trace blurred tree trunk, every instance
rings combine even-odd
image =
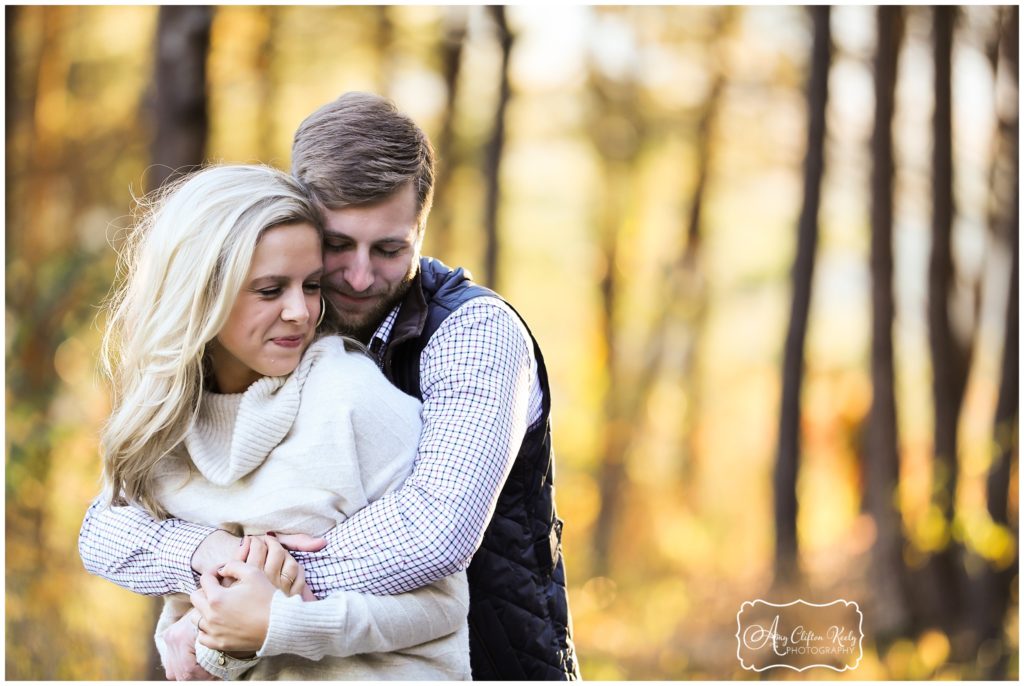
[[[894,361],[892,331],[894,316],[893,279],[893,180],[894,172],[892,126],[898,58],[902,32],[902,16],[899,6],[877,7],[877,49],[875,63],[875,118],[872,142],[873,171],[872,178],[872,232],[871,255],[872,289],[872,355],[871,370],[873,394],[868,426],[865,462],[865,481],[864,508],[874,521],[877,533],[871,556],[870,585],[876,599],[874,623],[881,637],[905,635],[910,626],[909,590],[907,570],[904,561],[902,519],[898,504],[899,472],[899,448],[894,383]]]
[[[601,159],[599,196],[604,204],[597,211],[601,265],[599,280],[600,305],[599,326],[606,349],[607,382],[602,409],[604,419],[600,444],[601,455],[597,477],[600,505],[593,532],[593,575],[607,575],[611,567],[610,553],[615,532],[621,513],[621,503],[627,488],[625,461],[631,434],[631,409],[636,400],[634,379],[627,378],[619,353],[620,339],[615,321],[620,299],[618,259],[620,232],[629,215],[633,194],[633,173],[643,137],[644,125],[636,108],[636,85],[630,80],[619,81],[607,78],[592,65],[591,80],[596,107],[588,131]]]
[[[1003,625],[1011,602],[1013,581],[1019,572],[1019,534],[1016,515],[1010,512],[1009,495],[1018,460],[1019,371],[1019,113],[1015,109],[1009,117],[999,117],[997,150],[991,175],[993,206],[992,226],[995,242],[1005,244],[1011,253],[1011,272],[1006,310],[1001,377],[993,428],[993,455],[986,482],[986,506],[992,523],[1008,537],[1013,548],[1012,561],[981,559],[982,572],[972,579],[971,624],[975,641],[973,648],[990,655],[998,651],[981,676],[986,679],[1008,679],[1008,662],[1015,647],[1003,645]],[[1018,64],[1018,36],[1019,8],[1015,6],[1002,17],[1002,35],[990,57],[994,71],[998,71],[998,47],[1000,43],[1016,89],[1019,81]]]
[[[159,11],[155,67],[156,97],[155,105],[156,133],[151,150],[152,162],[148,184],[152,188],[156,188],[203,163],[209,126],[206,65],[210,42],[213,8],[209,6],[161,6]],[[164,680],[164,674],[154,642],[150,640],[145,678],[152,680]],[[151,603],[152,624],[155,625],[163,604],[162,599],[156,598]]]
[[[1012,210],[1009,214],[1002,235],[1008,240],[1012,256],[1012,264],[1004,339],[1002,375],[994,428],[995,444],[999,452],[990,474],[987,500],[989,512],[994,521],[1005,525],[1014,524],[1008,513],[1008,491],[1011,462],[1017,457],[1015,447],[1018,418],[1019,348],[1019,241],[1020,235],[1019,212],[1020,181],[1019,174],[1019,113],[1015,112],[1009,128],[1009,139],[1006,143],[1010,151],[1009,158],[1013,160],[1013,190]],[[1019,6],[1014,6],[1006,23],[1007,39],[1004,43],[1008,61],[1013,71],[1014,88],[1019,87],[1018,50]]]
[[[998,562],[989,561],[974,584],[983,594],[973,607],[981,613],[974,625],[979,644],[989,641],[1001,642],[1006,614],[1011,604],[1013,581],[1019,574],[1019,533],[1016,516],[1011,518],[1008,503],[1009,490],[1013,485],[1012,475],[1017,471],[1019,440],[1019,289],[1019,189],[1014,200],[1011,233],[1012,265],[1006,316],[1001,380],[993,429],[995,454],[987,478],[987,510],[994,524],[1004,529],[1009,536],[1014,553],[1012,562],[1004,567]],[[983,675],[987,679],[1007,679],[1007,651],[1015,647],[1008,646],[1003,648],[990,673]],[[1019,162],[1016,176],[1019,185]]]
[[[725,5],[720,11],[712,40],[715,52],[713,81],[697,130],[698,162],[697,181],[693,190],[687,226],[687,241],[679,263],[683,283],[679,295],[689,311],[688,339],[682,354],[682,373],[687,399],[683,424],[686,446],[682,462],[683,484],[694,485],[698,458],[696,420],[699,415],[702,392],[699,380],[700,340],[704,331],[708,305],[707,289],[701,262],[701,247],[703,243],[703,211],[714,160],[715,131],[727,77],[729,35],[740,9]]]
[[[278,152],[275,146],[276,120],[275,115],[275,102],[277,90],[277,81],[274,65],[274,59],[277,48],[281,10],[279,6],[268,5],[256,8],[263,25],[263,35],[256,52],[255,74],[258,85],[258,122],[257,139],[254,151],[260,160],[269,163],[275,158]]]
[[[150,170],[148,184],[149,188],[158,188],[166,181],[204,161],[209,122],[208,111],[206,62],[209,48],[213,8],[209,6],[160,6],[158,21],[155,76],[156,90],[155,110],[156,120],[156,133],[151,150],[153,165]]]
[[[622,416],[622,400],[617,394],[624,389],[621,377],[621,368],[616,362],[619,345],[615,325],[615,313],[618,294],[617,268],[618,250],[617,242],[619,228],[624,220],[628,204],[629,166],[620,161],[610,161],[605,164],[603,188],[607,205],[601,215],[601,247],[603,268],[599,282],[601,301],[600,321],[603,339],[606,343],[606,355],[608,370],[608,384],[603,404],[604,423],[598,479],[600,506],[594,526],[592,572],[597,576],[606,576],[610,570],[610,553],[622,497],[625,490],[625,456],[630,427]]]
[[[33,118],[28,114],[34,111],[38,78],[36,73],[41,57],[35,54],[28,60],[19,60],[17,54],[19,21],[26,15],[24,9],[16,6],[5,6],[5,135],[5,189],[8,198],[25,197],[21,189],[27,186],[25,178],[29,170],[30,153],[34,132],[32,128]],[[5,241],[8,261],[12,256],[12,239],[18,232],[14,224],[16,213],[15,203],[7,202],[5,206]],[[32,76],[22,78],[18,67],[26,61],[33,62]],[[23,65],[20,70],[28,71]]]
[[[602,308],[601,324],[607,347],[609,389],[605,397],[602,458],[598,480],[601,506],[596,520],[593,539],[593,574],[608,575],[611,567],[610,553],[621,512],[626,480],[625,461],[641,429],[643,413],[652,390],[662,371],[667,351],[681,359],[681,368],[691,394],[695,387],[695,347],[706,300],[699,263],[704,202],[713,158],[713,131],[725,85],[723,45],[736,11],[728,6],[720,11],[712,41],[718,52],[711,88],[691,135],[697,147],[697,178],[692,191],[688,214],[682,224],[686,239],[680,241],[679,254],[667,265],[660,308],[656,312],[635,372],[628,373],[618,351],[622,336],[614,322],[620,299],[617,264],[619,233],[629,214],[634,172],[647,127],[635,106],[638,96],[634,83],[613,81],[593,72],[592,77],[600,118],[588,127],[604,162],[600,195],[606,204],[600,215],[603,268],[600,281]],[[686,343],[682,350],[670,346],[672,325],[685,324]],[[694,416],[691,401],[684,422]]]
[[[6,144],[6,271],[8,409],[5,500],[8,597],[18,598],[21,609],[7,616],[7,678],[50,680],[66,678],[68,664],[60,650],[86,638],[87,632],[68,625],[63,615],[67,593],[77,593],[82,570],[70,540],[61,535],[68,512],[53,503],[74,506],[75,497],[53,500],[44,494],[65,490],[67,436],[80,429],[60,405],[73,395],[59,390],[70,385],[57,372],[60,345],[85,329],[96,313],[82,303],[96,302],[103,292],[96,293],[97,252],[83,243],[80,217],[91,200],[89,189],[95,186],[96,171],[109,171],[97,162],[108,149],[123,154],[119,139],[101,150],[87,136],[69,136],[68,131],[86,132],[74,119],[83,84],[78,67],[87,61],[93,35],[89,8],[50,6],[5,8]]]
[[[6,124],[5,301],[8,313],[6,374],[8,405],[7,423],[11,424],[12,411],[29,409],[39,418],[14,441],[5,434],[5,514],[6,590],[17,597],[37,599],[42,607],[6,616],[6,636],[19,638],[12,646],[10,637],[6,647],[6,678],[57,679],[53,663],[31,664],[32,645],[42,643],[55,628],[48,621],[54,613],[54,601],[46,601],[53,565],[46,548],[46,499],[30,495],[44,492],[52,464],[47,415],[59,379],[53,364],[59,333],[59,319],[36,303],[51,299],[54,286],[32,273],[53,258],[38,227],[32,230],[56,185],[53,179],[61,167],[57,141],[47,141],[46,131],[39,131],[39,99],[66,87],[68,63],[60,47],[65,39],[67,8],[25,8],[5,6],[5,114]],[[21,79],[18,74],[17,48],[30,12],[36,12],[42,40],[37,36],[38,51],[31,55],[31,70]],[[54,226],[61,240],[68,239],[66,226]],[[17,272],[10,266],[16,259],[24,265]],[[20,113],[25,115],[22,129],[16,128]]]
[[[19,14],[5,17],[15,21],[29,12],[41,12],[39,52],[32,56],[34,69],[23,79],[12,73],[6,85],[8,110],[25,112],[24,136],[11,137],[12,129],[8,128],[6,159],[10,164],[5,185],[23,198],[22,204],[5,204],[7,261],[18,258],[25,272],[15,287],[5,290],[8,309],[21,315],[17,326],[7,327],[9,351],[6,379],[11,396],[43,413],[30,439],[9,445],[8,468],[15,464],[38,484],[46,484],[51,465],[46,416],[60,380],[54,365],[54,355],[64,336],[61,323],[75,305],[74,293],[86,261],[66,218],[74,215],[76,196],[65,175],[72,162],[62,136],[53,135],[52,129],[64,125],[60,115],[45,117],[45,103],[61,103],[70,78],[70,60],[64,47],[74,26],[73,15],[80,8],[48,7],[17,10]],[[25,530],[30,540],[40,540],[43,521],[42,503],[31,502],[17,509],[30,523]],[[36,547],[31,552],[38,556],[33,566],[44,568],[44,549]],[[39,230],[40,219],[57,223],[46,231]],[[12,37],[5,50],[18,46],[18,37]],[[38,278],[39,271],[48,267],[50,278]],[[5,65],[5,71],[17,67],[16,58]],[[17,30],[17,25],[7,24],[5,31]],[[53,193],[62,193],[59,203],[54,201]]]
[[[448,254],[454,220],[454,200],[449,190],[454,172],[461,159],[454,126],[458,95],[459,75],[466,32],[466,16],[463,8],[448,7],[442,19],[444,25],[441,41],[441,69],[446,88],[446,98],[440,131],[436,139],[437,175],[435,182],[434,205],[431,215],[435,220],[431,223],[430,238],[433,253],[443,258]]]
[[[728,7],[719,10],[711,40],[701,46],[716,51],[718,59],[709,59],[712,84],[705,102],[685,133],[696,144],[697,172],[687,215],[682,219],[678,254],[666,261],[658,304],[649,330],[642,334],[615,322],[622,303],[618,257],[622,227],[631,217],[637,162],[651,125],[636,104],[640,96],[633,76],[611,78],[592,63],[590,77],[595,114],[585,127],[601,159],[601,186],[597,193],[603,204],[596,212],[601,253],[599,288],[601,299],[600,328],[606,345],[607,389],[604,396],[600,462],[597,478],[600,504],[592,536],[591,574],[602,576],[613,572],[611,552],[629,491],[626,461],[645,424],[644,413],[654,386],[664,374],[666,354],[674,359],[673,373],[694,370],[694,351],[705,300],[699,263],[702,210],[713,158],[713,131],[725,85],[725,38],[737,11]],[[642,338],[640,358],[626,359],[620,351],[623,340]],[[696,382],[687,378],[687,389],[692,391]],[[680,120],[674,118],[669,125],[675,128]],[[689,408],[683,422],[694,415]]]
[[[375,70],[376,92],[390,98],[394,78],[394,24],[391,19],[389,5],[378,5],[372,8],[374,20],[374,27],[376,38],[377,58],[375,62]]]
[[[949,305],[954,283],[954,267],[952,259],[953,183],[951,89],[951,60],[955,14],[955,8],[949,6],[933,7],[933,29],[935,104],[933,127],[932,189],[933,195],[933,233],[929,272],[928,310],[929,336],[933,373],[934,425],[934,456],[932,490],[932,505],[944,529],[938,549],[930,555],[923,570],[921,589],[923,593],[922,606],[927,623],[936,623],[954,638],[954,653],[960,644],[956,638],[963,609],[963,598],[966,591],[960,544],[951,536],[958,480],[958,423],[966,386],[970,353],[968,347],[958,340],[951,326]]]
[[[799,577],[797,526],[798,507],[796,489],[799,462],[801,407],[800,398],[804,364],[804,344],[809,313],[818,229],[818,217],[824,162],[828,77],[831,59],[830,9],[827,5],[810,8],[814,32],[808,91],[808,144],[804,168],[804,200],[798,227],[797,251],[792,273],[793,279],[791,318],[785,344],[777,460],[774,477],[776,545],[775,550],[775,582],[780,585],[795,582]]]
[[[505,140],[505,122],[507,106],[510,98],[509,69],[509,60],[514,39],[507,26],[504,5],[495,5],[487,7],[494,22],[501,50],[500,82],[499,91],[490,138],[486,148],[484,165],[485,183],[485,203],[484,214],[485,236],[484,272],[483,283],[488,287],[497,288],[499,280],[500,243],[498,232],[498,209],[500,197],[500,170]]]
[[[5,6],[4,10],[5,14],[5,121],[7,138],[10,138],[14,122],[18,120],[15,114],[18,110],[17,103],[16,76],[15,27],[18,21],[19,9],[15,6]],[[9,161],[8,162],[8,170],[10,170]]]

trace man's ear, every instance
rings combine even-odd
[[[416,236],[414,240],[413,247],[417,260],[421,254],[422,246],[426,229],[426,222],[425,217],[420,224],[418,224]]]

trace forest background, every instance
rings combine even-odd
[[[758,678],[736,661],[736,615],[745,600],[856,600],[864,612],[864,657],[854,671],[767,672],[781,678],[1016,678],[1019,672],[1018,517],[1018,11],[1016,7],[401,7],[9,7],[5,8],[6,144],[6,678],[11,679],[134,679],[157,676],[150,635],[158,604],[84,573],[75,547],[81,516],[100,485],[97,434],[110,406],[96,364],[105,295],[133,199],[177,168],[206,161],[265,162],[287,169],[292,132],[308,113],[348,89],[382,92],[423,125],[438,149],[441,170],[424,253],[467,268],[517,305],[545,351],[553,389],[557,482],[572,611],[583,675],[591,679]]]

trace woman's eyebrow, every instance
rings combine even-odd
[[[254,283],[258,281],[264,281],[285,282],[290,281],[292,277],[287,275],[269,274],[254,276],[250,281],[250,283]],[[323,266],[309,273],[305,278],[306,279],[322,276],[324,272]]]

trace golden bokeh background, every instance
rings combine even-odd
[[[508,65],[494,11],[472,6],[215,7],[207,57],[208,161],[269,163],[287,169],[292,132],[307,114],[346,90],[384,93],[421,124],[437,145],[442,174],[424,253],[485,273],[488,149],[500,105],[503,68],[509,89],[498,173],[496,287],[524,315],[544,350],[553,388],[558,507],[563,518],[570,599],[583,675],[589,679],[757,679],[736,660],[736,613],[746,599],[857,600],[865,612],[864,658],[856,670],[768,673],[781,678],[929,679],[983,677],[998,663],[1005,679],[1019,675],[1017,578],[998,639],[963,657],[956,635],[927,625],[885,638],[872,630],[873,591],[866,572],[876,525],[862,509],[864,429],[871,402],[871,157],[875,8],[838,6],[830,12],[833,44],[819,235],[805,355],[798,497],[801,582],[783,594],[773,583],[773,484],[797,222],[802,207],[812,24],[805,7],[608,7],[524,5],[506,8]],[[99,307],[114,278],[114,248],[151,171],[158,8],[149,6],[6,7],[6,675],[8,679],[139,679],[151,674],[154,603],[83,572],[76,546],[81,517],[98,488],[97,434],[109,407],[96,364],[103,319]],[[1001,568],[1017,566],[1016,421],[999,442],[993,428],[1000,383],[1012,249],[997,221],[1006,202],[996,186],[1001,121],[1016,121],[1017,81],[1006,57],[990,58],[1012,17],[1008,8],[975,6],[957,11],[952,80],[956,290],[949,299],[955,325],[975,342],[960,420],[959,471],[952,528],[937,514],[930,357],[926,311],[931,224],[932,13],[926,6],[906,10],[895,114],[894,339],[901,475],[898,496],[909,565],[953,539],[974,557]],[[999,447],[1011,442],[1014,463],[1009,492],[1010,527],[997,525],[986,512],[986,478]],[[699,243],[687,234],[698,189],[701,205]],[[454,79],[444,72],[458,46]]]

